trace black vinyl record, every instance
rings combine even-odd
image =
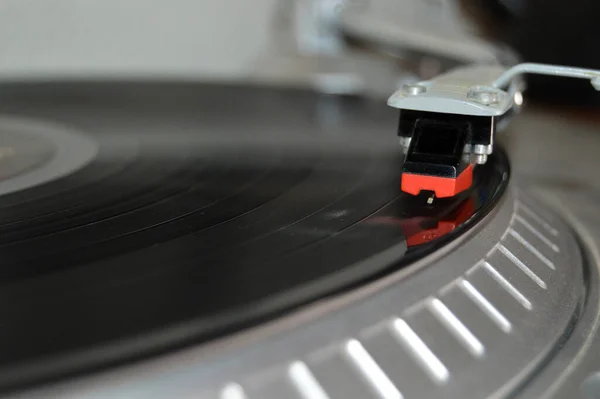
[[[500,198],[509,174],[508,162],[499,149],[485,165],[476,169],[474,187],[456,198],[435,200],[433,204],[400,192],[400,156],[396,133],[397,113],[379,101],[268,88],[174,83],[89,83],[17,84],[0,86],[0,141],[10,142],[1,115],[70,129],[98,145],[94,159],[70,173],[14,192],[0,193],[0,385],[4,389],[60,377],[208,340],[277,316],[315,300],[346,290],[406,265],[441,246],[480,220]],[[15,177],[6,175],[4,183]]]

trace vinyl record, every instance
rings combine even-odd
[[[16,84],[0,86],[0,108],[3,114],[37,127],[17,135],[36,137],[25,143],[0,120],[0,139],[15,159],[28,159],[18,142],[40,156],[27,170],[73,156],[79,160],[47,180],[0,194],[0,385],[5,389],[105,366],[211,339],[247,327],[406,266],[458,236],[489,212],[500,198],[509,175],[508,161],[500,150],[476,170],[474,187],[456,198],[435,200],[430,206],[423,198],[406,195],[400,192],[400,156],[396,133],[397,114],[383,103],[348,97],[331,97],[308,92],[269,88],[173,83],[88,83]],[[44,126],[53,131],[62,129],[78,144],[59,156],[44,144]],[[26,170],[1,174],[2,185],[23,175]]]

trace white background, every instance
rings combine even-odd
[[[16,78],[89,75],[148,76],[176,74],[187,76],[203,76],[218,78],[236,77],[245,73],[265,47],[268,33],[274,20],[275,5],[279,0],[1,0],[0,5],[0,79]]]

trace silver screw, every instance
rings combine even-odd
[[[489,145],[477,144],[473,146],[472,152],[476,154],[483,154],[490,155],[492,152],[492,145]]]
[[[485,154],[478,154],[474,155],[474,160],[476,164],[485,164],[487,161],[488,156]]]
[[[402,90],[405,94],[412,95],[416,95],[424,93],[426,91],[426,87],[420,84],[404,84],[402,88]]]
[[[469,92],[468,97],[482,104],[487,105],[497,104],[499,102],[499,98],[498,93],[488,90],[480,89]]]

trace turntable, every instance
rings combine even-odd
[[[457,398],[594,398],[600,395],[599,325],[600,319],[598,202],[598,121],[576,112],[532,107],[512,114],[483,152],[457,161],[474,163],[470,184],[448,196],[402,190],[404,156],[415,149],[415,139],[398,142],[398,110],[387,105],[380,84],[382,59],[352,65],[342,61],[357,54],[335,53],[294,55],[306,69],[287,74],[283,54],[252,78],[240,80],[176,79],[165,75],[148,78],[51,75],[3,78],[0,88],[0,391],[9,398],[212,398],[216,399]],[[445,71],[468,61],[489,61],[489,48],[463,44],[458,61],[445,45],[429,46]],[[382,38],[369,28],[368,10],[350,8],[340,21],[346,31],[389,46],[397,34]],[[433,77],[401,68],[389,85],[388,96],[416,73],[427,85]],[[511,109],[516,110],[522,99],[519,84],[508,91]],[[344,74],[323,74],[321,60]],[[372,73],[379,77],[372,87],[362,85]],[[390,100],[405,111],[407,104]]]

